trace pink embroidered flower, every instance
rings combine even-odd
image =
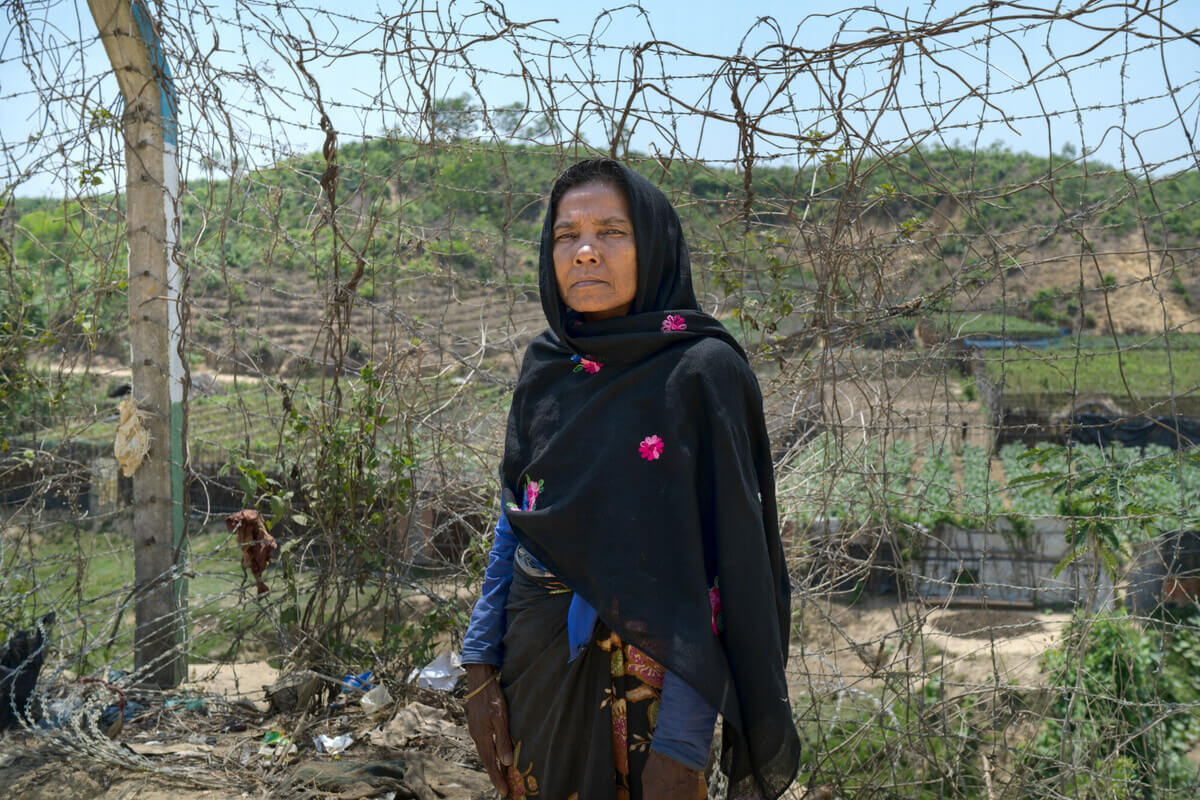
[[[687,329],[686,321],[681,315],[669,314],[663,321],[661,327],[661,331],[665,333],[679,331],[683,331]]]
[[[603,363],[576,355],[573,355],[571,361],[575,363],[574,372],[585,371],[590,375],[596,374],[604,366]]]
[[[542,486],[542,480],[534,481],[527,477],[526,482],[524,504],[524,511],[533,511]]]
[[[576,364],[573,372],[586,371],[589,375],[593,375],[600,371],[604,364],[587,358],[583,358],[578,355],[573,355],[571,361]]]
[[[712,615],[712,629],[714,635],[718,635],[723,629],[722,607],[719,586],[714,582],[714,586],[710,589],[709,596]]]
[[[650,461],[657,460],[662,454],[664,447],[664,442],[658,435],[651,435],[642,440],[639,446],[639,453],[642,458]]]

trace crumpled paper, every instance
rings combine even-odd
[[[466,729],[452,722],[445,711],[417,702],[413,702],[398,711],[397,715],[383,725],[370,732],[369,739],[372,745],[396,749],[404,748],[416,740],[437,737],[455,739],[461,742],[470,742],[469,735]]]

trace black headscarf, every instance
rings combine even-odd
[[[558,292],[552,256],[555,207],[564,179],[557,183],[542,231],[539,279],[542,303],[550,327],[529,345],[512,402],[501,474],[505,506],[517,538],[537,558],[591,605],[613,630],[681,677],[722,714],[726,722],[722,760],[732,796],[777,798],[793,780],[798,766],[799,742],[792,719],[784,673],[790,626],[790,589],[779,536],[773,471],[759,388],[742,349],[719,322],[699,309],[691,284],[690,263],[679,220],[664,193],[636,172],[610,161],[628,197],[637,251],[638,290],[628,315],[589,323],[564,305]],[[532,510],[522,511],[533,493]]]

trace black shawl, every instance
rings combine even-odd
[[[594,607],[605,624],[683,678],[721,712],[726,722],[722,760],[732,796],[778,797],[792,781],[798,768],[799,740],[792,719],[784,673],[789,641],[790,588],[779,535],[773,472],[759,387],[742,349],[719,322],[700,310],[692,288],[689,257],[678,218],[664,194],[642,176],[624,167],[639,270],[637,295],[627,316],[588,323],[564,305],[558,294],[552,258],[553,209],[549,209],[542,232],[539,283],[548,328],[527,349],[509,418],[501,476],[505,507],[517,538],[537,558]],[[537,494],[531,511],[522,511],[530,494]]]

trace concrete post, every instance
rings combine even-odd
[[[126,214],[128,254],[132,391],[152,438],[150,453],[133,475],[134,495],[133,537],[136,587],[135,670],[139,683],[164,687],[176,686],[186,675],[183,614],[185,586],[178,574],[176,554],[182,555],[183,518],[182,365],[179,352],[180,327],[178,308],[179,270],[173,256],[178,233],[179,172],[175,154],[177,138],[177,104],[169,72],[153,23],[141,0],[87,0],[126,101],[122,124],[126,146]]]

